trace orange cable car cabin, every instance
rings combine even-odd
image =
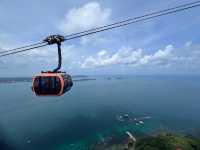
[[[33,77],[33,92],[38,96],[60,96],[70,90],[73,84],[72,80],[70,75],[63,73],[42,73]]]
[[[32,80],[32,90],[35,94],[37,96],[60,96],[70,90],[73,85],[72,77],[64,72],[59,71],[59,70],[61,67],[62,60],[61,53],[61,42],[63,42],[65,38],[59,35],[53,35],[48,37],[43,41],[48,42],[49,46],[50,44],[54,44],[56,43],[58,47],[58,67],[52,71],[42,72],[39,74],[34,76]]]

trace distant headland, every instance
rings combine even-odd
[[[7,83],[11,83],[26,82],[32,82],[32,77],[0,77],[0,84]],[[84,75],[74,75],[76,76],[72,76],[74,82],[81,81],[97,80],[94,78],[92,78],[88,76]]]

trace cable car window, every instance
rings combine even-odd
[[[41,85],[42,89],[47,90],[50,88],[50,82],[49,78],[51,77],[41,77],[40,82],[41,80]]]
[[[35,78],[34,85],[35,88],[38,88],[39,86],[39,78]]]
[[[61,82],[59,78],[60,77],[54,76],[41,77],[40,75],[40,77],[36,77],[34,81],[34,85],[33,83],[35,91],[38,95],[58,95],[61,91]]]

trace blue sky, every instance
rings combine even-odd
[[[122,28],[104,32],[99,34],[75,40],[69,41],[63,44],[63,64],[62,69],[72,74],[87,74],[91,75],[96,74],[185,74],[200,74],[200,41],[199,37],[200,33],[199,28],[200,22],[200,18],[199,14],[200,8],[193,9],[173,15],[165,16],[152,20],[127,26]],[[73,0],[60,0],[56,1],[46,0],[19,0],[0,0],[0,50],[18,47],[24,45],[37,42],[43,39],[50,34],[59,34],[63,35],[88,29],[128,18],[142,15],[149,12],[163,9],[190,2],[192,0],[167,0],[169,1],[153,0],[149,1],[143,0],[127,0],[123,1],[109,0],[94,1],[82,0],[77,1]],[[0,76],[30,76],[42,70],[50,70],[57,66],[57,51],[55,46],[51,46],[12,56],[6,57],[0,59]]]

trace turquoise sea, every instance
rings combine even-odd
[[[81,150],[87,150],[92,144],[101,143],[108,141],[117,141],[118,138],[124,137],[126,131],[130,131],[137,137],[151,135],[161,131],[180,132],[178,133],[189,134],[196,136],[200,136],[200,76],[92,76],[97,80],[79,81],[75,82],[70,92],[60,97],[36,97],[31,90],[31,82],[3,83],[0,84],[0,145],[1,150],[5,149],[12,150]],[[127,114],[133,118],[143,118],[148,117],[148,119],[143,119],[144,124],[137,124],[134,122],[120,122],[115,116]]]

